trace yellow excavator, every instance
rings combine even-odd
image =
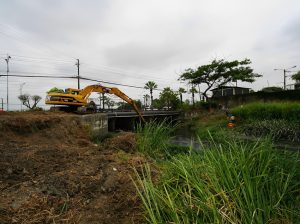
[[[51,107],[50,110],[53,111],[61,110],[65,111],[78,112],[84,113],[85,112],[96,112],[97,108],[96,109],[96,104],[92,101],[88,102],[88,98],[93,92],[113,94],[119,97],[131,105],[140,118],[141,120],[145,121],[139,109],[133,100],[117,88],[113,87],[108,87],[97,84],[98,85],[89,85],[82,89],[67,88],[65,91],[53,92],[48,92],[45,102],[47,104],[65,106],[63,107]]]

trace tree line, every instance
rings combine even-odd
[[[202,100],[205,101],[209,100],[208,92],[213,88],[221,87],[229,84],[236,85],[238,81],[251,83],[263,75],[255,73],[250,66],[251,62],[250,59],[245,59],[240,61],[238,60],[228,61],[224,59],[217,60],[217,59],[212,60],[210,63],[193,68],[188,68],[178,77],[178,81],[183,81],[191,86],[188,90],[181,87],[177,90],[173,90],[169,87],[164,88],[159,94],[159,98],[153,99],[153,91],[159,87],[154,81],[149,81],[145,84],[144,89],[149,90],[149,94],[144,94],[143,99],[144,103],[139,100],[136,101],[137,104],[145,109],[177,109],[186,105],[195,105],[195,94],[199,93],[199,97],[203,96]],[[109,110],[117,105],[117,109],[122,109],[126,110],[131,108],[124,102],[120,102],[116,103],[111,99],[103,94],[100,94],[99,98],[100,104],[100,108],[104,108],[105,104]],[[32,110],[37,107],[38,102],[42,99],[39,95],[31,96],[27,94],[23,94],[18,97],[22,104]],[[300,71],[290,77],[295,81],[300,82]],[[192,102],[189,102],[189,100],[183,101],[183,94],[187,93],[191,95]],[[201,84],[205,86],[202,92],[200,92],[200,86]],[[277,89],[276,88],[270,87],[268,91]]]

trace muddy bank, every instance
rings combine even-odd
[[[143,223],[143,216],[140,202],[130,178],[133,174],[132,166],[138,168],[146,162],[143,157],[135,153],[135,142],[134,135],[126,133],[108,140],[104,143],[97,145],[91,142],[87,131],[78,120],[64,114],[51,114],[43,113],[22,113],[0,115],[0,223],[115,223]]]

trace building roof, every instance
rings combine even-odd
[[[252,89],[250,88],[243,87],[231,86],[222,86],[212,89],[211,90],[211,91],[225,89]]]

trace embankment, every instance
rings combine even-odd
[[[110,139],[108,143],[96,144],[90,141],[89,129],[83,124],[78,116],[56,113],[38,112],[40,113],[9,113],[0,115],[0,223],[121,223],[141,223],[143,219],[139,200],[132,182],[129,178],[132,174],[132,167],[138,167],[145,162],[144,158],[133,153],[127,153],[121,150],[123,145],[134,149],[134,138],[133,134],[125,134],[121,137]]]

